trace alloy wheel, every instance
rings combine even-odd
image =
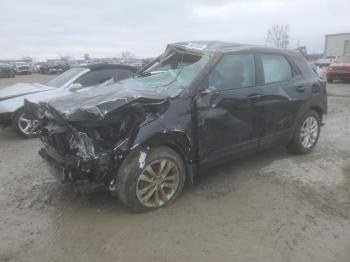
[[[26,135],[29,135],[33,129],[36,125],[37,124],[37,120],[33,120],[28,118],[25,113],[24,113],[20,115],[18,119],[18,127],[21,132]]]
[[[159,207],[164,205],[171,200],[177,191],[180,183],[180,175],[179,170],[176,164],[170,159],[163,158],[158,160],[154,161],[146,166],[142,171],[138,178],[136,186],[136,194],[139,201],[143,206],[152,208]]]
[[[301,127],[300,132],[301,143],[303,147],[307,149],[313,146],[317,140],[319,131],[319,125],[317,120],[314,116],[310,116],[306,118]]]

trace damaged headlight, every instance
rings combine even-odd
[[[86,160],[93,158],[95,158],[95,149],[93,144],[93,140],[85,133],[81,132],[77,132],[77,133],[71,135],[69,141],[70,150],[75,151],[77,156],[78,156]]]

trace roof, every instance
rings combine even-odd
[[[331,36],[337,36],[346,35],[350,35],[350,32],[346,33],[342,33],[328,34],[325,35],[326,37]]]
[[[91,64],[89,65],[79,66],[79,68],[88,68],[92,71],[104,69],[125,69],[129,70],[133,72],[135,72],[137,71],[137,67],[123,64]]]
[[[167,49],[172,47],[186,50],[198,53],[224,52],[244,51],[246,50],[252,51],[271,52],[291,54],[296,54],[297,52],[292,50],[277,48],[263,46],[255,45],[242,44],[229,42],[225,41],[188,41],[184,42],[173,43],[168,45]]]

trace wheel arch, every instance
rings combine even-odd
[[[317,105],[312,105],[314,106],[310,106],[309,109],[310,110],[312,110],[316,112],[319,116],[322,122],[323,115],[324,113],[322,107],[321,107]]]
[[[153,147],[167,146],[179,154],[183,161],[185,165],[186,175],[186,180],[191,183],[193,182],[193,177],[195,176],[197,168],[195,162],[195,153],[190,139],[185,132],[180,131],[176,130],[170,131],[164,131],[161,133],[157,133],[149,137],[142,140],[142,142],[138,142],[133,144],[130,149],[133,151],[152,148]],[[139,138],[134,140],[139,141]]]

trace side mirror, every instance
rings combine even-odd
[[[199,91],[200,95],[206,95],[212,92],[211,91],[209,88],[205,88],[207,89],[203,89]]]
[[[202,83],[200,88],[199,89],[199,95],[203,96],[211,93],[212,90],[210,89],[209,84],[209,80],[207,76]]]
[[[70,91],[74,92],[78,90],[83,88],[83,86],[79,83],[74,83],[70,85],[69,88]]]

